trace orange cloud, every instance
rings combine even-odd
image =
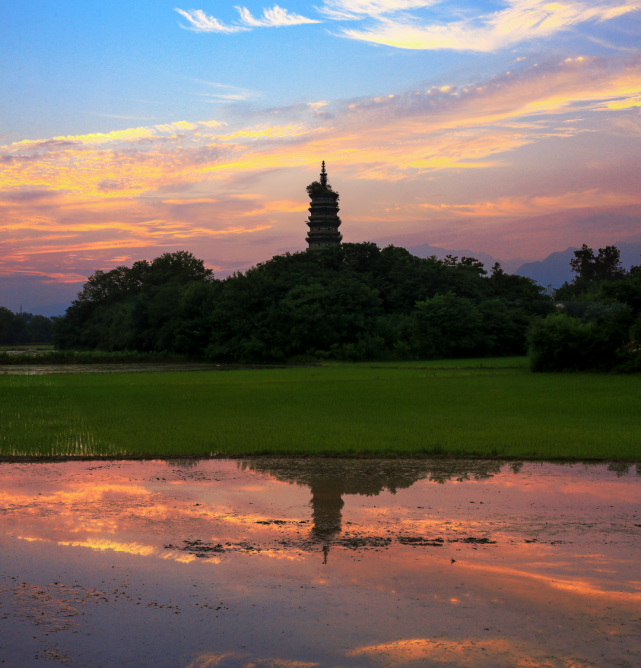
[[[556,211],[590,207],[621,206],[633,204],[641,204],[641,193],[637,194],[632,193],[626,194],[607,192],[603,192],[596,188],[587,191],[579,192],[570,192],[554,196],[525,196],[506,198],[500,198],[495,201],[461,205],[453,204],[434,205],[426,203],[416,205],[415,209],[433,211],[440,214],[453,214],[459,216],[490,217],[504,217],[529,216]]]
[[[341,186],[350,221],[368,224],[368,235],[384,234],[389,223],[403,223],[409,231],[421,221],[442,218],[490,219],[568,211],[584,206],[600,207],[638,204],[638,189],[605,183],[578,187],[556,183],[535,195],[510,191],[509,183],[485,197],[468,196],[458,187],[456,198],[446,191],[442,197],[425,197],[453,175],[469,184],[521,161],[524,148],[573,140],[586,144],[611,126],[617,136],[639,137],[639,128],[630,122],[641,99],[641,77],[638,57],[608,62],[581,56],[510,71],[486,81],[464,87],[448,86],[322,105],[326,115],[318,115],[318,104],[279,110],[280,121],[227,126],[221,121],[177,122],[110,132],[23,141],[0,147],[0,228],[9,233],[0,244],[7,271],[26,258],[35,258],[26,271],[62,281],[79,274],[71,259],[62,267],[43,266],[40,256],[83,252],[89,255],[116,249],[163,249],[189,246],[220,256],[220,262],[250,264],[284,248],[302,247],[305,230],[300,216],[308,207],[304,192],[309,164],[326,158]],[[248,240],[269,231],[270,247],[252,248]],[[226,241],[223,252],[208,243],[241,237],[244,250]],[[544,175],[550,166],[541,160],[527,167]],[[595,153],[595,162],[603,161],[603,153]],[[576,170],[586,170],[586,164],[576,164]],[[394,192],[404,193],[398,203]]]

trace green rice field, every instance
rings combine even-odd
[[[567,374],[531,374],[525,358],[495,359],[397,363],[335,364],[304,368],[213,370],[180,372],[43,375],[0,375],[0,457],[95,456],[158,458],[212,455],[412,456],[453,456],[641,460],[641,377],[637,375]]]

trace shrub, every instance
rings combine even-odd
[[[623,343],[619,328],[612,326],[612,322],[585,322],[565,314],[550,315],[543,320],[538,320],[533,323],[528,333],[530,364],[532,371],[563,371],[612,370],[619,361],[617,351]]]

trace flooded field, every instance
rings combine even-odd
[[[641,665],[641,468],[625,464],[571,465],[469,461],[262,459],[233,460],[0,464],[0,666],[62,665],[99,667],[150,666],[162,668],[356,666],[627,668]]]
[[[116,363],[40,364],[0,365],[0,375],[37,376],[59,375],[145,373],[193,372],[198,371],[221,371],[258,368],[250,365],[230,365],[210,363]],[[261,367],[266,369],[283,367],[266,365]]]

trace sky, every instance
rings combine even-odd
[[[530,0],[496,2],[417,0],[328,0],[238,4],[207,0],[32,1],[27,4],[3,2],[0,31],[0,306],[33,311],[72,300],[91,273],[186,248],[222,277],[283,253],[304,250],[308,201],[305,189],[326,161],[331,183],[340,195],[343,240],[409,246],[421,244],[489,253],[510,268],[584,242],[595,248],[616,242],[641,240],[641,1],[546,2]]]

